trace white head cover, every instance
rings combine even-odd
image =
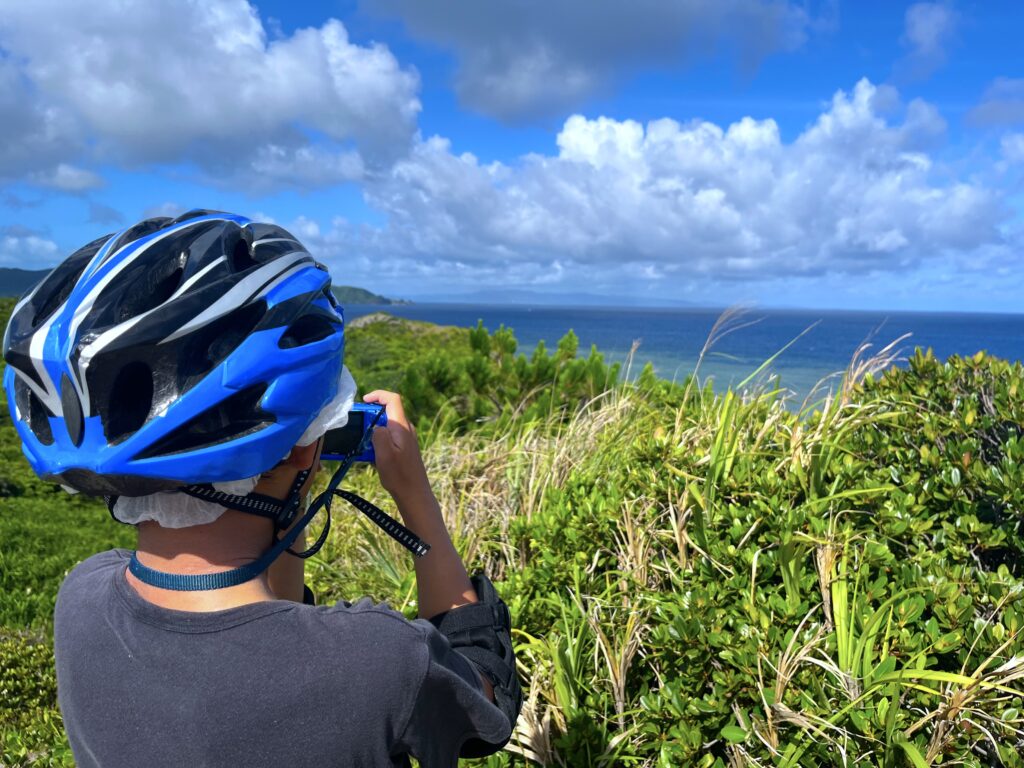
[[[121,522],[135,524],[149,520],[155,521],[165,528],[182,528],[214,522],[226,511],[222,506],[193,497],[179,491],[168,491],[139,497],[119,497],[114,507],[114,516]],[[303,446],[313,443],[329,430],[344,426],[354,401],[356,385],[347,367],[343,368],[336,397],[325,406],[302,435],[297,444]],[[227,482],[213,483],[214,488],[225,493],[244,496],[253,491],[259,476]]]

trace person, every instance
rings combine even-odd
[[[344,363],[344,320],[325,270],[287,230],[232,214],[194,210],[175,219],[154,218],[88,244],[65,260],[15,306],[4,338],[5,388],[25,454],[36,473],[73,491],[105,496],[113,519],[138,527],[137,550],[110,550],[88,558],[68,574],[59,591],[53,624],[59,700],[71,749],[79,766],[153,766],[408,765],[410,755],[426,766],[452,766],[461,757],[490,755],[508,743],[523,700],[511,644],[509,611],[483,573],[470,578],[449,537],[399,394],[375,390],[363,398],[386,414],[386,424],[369,432],[381,481],[399,510],[404,526],[338,486],[352,460],[343,461],[325,491],[309,503],[326,432],[347,422],[356,387]],[[338,496],[349,499],[415,553],[419,619],[411,620],[372,599],[317,606],[304,582],[304,559],[320,547],[328,529],[305,552],[305,527]]]

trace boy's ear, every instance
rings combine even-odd
[[[319,441],[315,441],[308,446],[294,446],[287,459],[287,464],[297,468],[305,469],[311,466],[314,460],[318,447]]]

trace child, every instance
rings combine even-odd
[[[386,528],[415,550],[420,618],[414,621],[370,600],[315,607],[303,583],[303,558],[317,550],[324,537],[303,553],[303,528],[330,503],[336,482],[306,509],[326,431],[346,422],[356,386],[343,365],[343,316],[330,290],[330,276],[287,231],[230,214],[194,211],[176,219],[152,219],[89,244],[62,263],[15,307],[4,341],[5,387],[26,455],[37,473],[73,491],[105,495],[113,518],[139,527],[137,551],[113,550],[92,556],[69,573],[58,595],[54,631],[59,701],[76,762],[79,766],[161,765],[408,765],[409,754],[426,766],[455,766],[458,757],[492,754],[508,742],[522,701],[512,653],[508,611],[484,575],[469,578],[445,528],[399,395],[378,390],[363,398],[386,409],[387,425],[372,432],[378,470],[408,529],[390,521]]]

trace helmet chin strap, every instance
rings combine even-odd
[[[180,591],[214,590],[238,585],[254,579],[264,571],[284,552],[300,558],[307,558],[317,553],[325,542],[330,529],[332,500],[336,495],[349,502],[417,557],[425,555],[431,548],[407,528],[370,502],[353,493],[338,489],[360,448],[340,463],[324,492],[317,496],[303,516],[296,521],[301,508],[301,489],[310,475],[311,467],[300,471],[293,482],[288,496],[283,501],[261,494],[241,496],[216,491],[210,483],[184,486],[180,491],[199,499],[239,511],[271,519],[274,523],[275,535],[292,526],[275,544],[256,561],[232,570],[206,574],[177,574],[158,571],[140,563],[134,551],[129,563],[129,571],[143,583],[159,588]],[[303,552],[296,552],[290,547],[322,507],[327,510],[327,522],[315,543]],[[116,497],[108,497],[108,505],[112,514]]]

